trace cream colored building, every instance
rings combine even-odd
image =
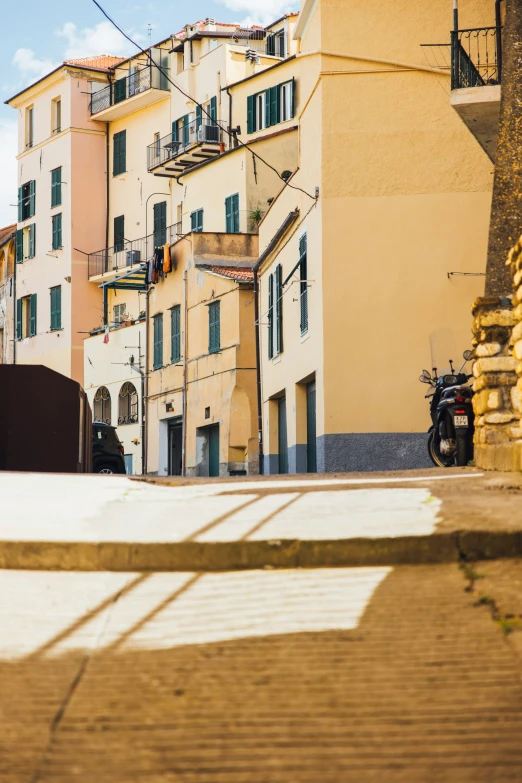
[[[15,253],[16,224],[0,229],[0,363],[10,364],[14,363],[16,350],[14,329],[16,304]]]
[[[18,363],[43,364],[83,384],[83,341],[86,332],[101,321],[101,303],[96,290],[87,283],[87,253],[92,246],[103,246],[106,223],[106,129],[105,124],[92,118],[89,109],[89,92],[106,82],[109,67],[120,59],[103,56],[68,61],[6,102],[18,112],[18,181],[16,351]]]
[[[259,227],[260,328],[265,469],[269,473],[410,468],[429,465],[426,445],[430,416],[418,376],[422,368],[445,367],[471,344],[469,304],[483,289],[493,164],[457,116],[448,99],[449,71],[428,65],[420,44],[447,40],[452,21],[446,0],[423,6],[422,14],[397,14],[397,7],[372,1],[349,9],[329,0],[305,0],[295,33],[300,51],[295,59],[230,90],[244,124],[250,96],[292,76],[296,79],[296,120],[299,126],[299,156],[295,174],[271,206]],[[493,3],[482,4],[491,12]]]

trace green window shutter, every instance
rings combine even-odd
[[[28,258],[35,258],[35,248],[36,228],[36,224],[34,223],[29,226],[28,231]]]
[[[122,215],[114,218],[114,252],[119,252],[124,250],[125,242],[124,216]]]
[[[295,78],[292,78],[291,85],[291,117],[292,119],[295,115]]]
[[[282,283],[282,268],[281,264],[278,264],[275,271],[275,285],[276,307],[276,350],[279,355],[283,350],[283,302],[282,298],[283,294]]]
[[[239,194],[235,194],[225,199],[226,225],[226,233],[239,233]]]
[[[54,250],[62,248],[62,215],[60,212],[59,214],[52,216],[52,249]]]
[[[22,222],[23,220],[23,187],[19,187],[18,190],[18,222]]]
[[[216,301],[211,303],[208,308],[209,316],[209,353],[219,352],[220,348],[220,302]]]
[[[167,212],[167,202],[166,201],[154,204],[154,246],[159,247],[166,244]]]
[[[271,121],[266,126],[278,124],[280,120],[280,84],[268,89],[266,101],[267,107],[270,106],[269,115],[266,117]]]
[[[21,298],[18,298],[16,304],[16,339],[21,341],[22,337],[22,319],[23,303]]]
[[[303,234],[299,241],[300,280],[300,325],[301,333],[305,333],[308,329],[308,298],[307,269],[307,235]]]
[[[268,34],[266,38],[266,54],[269,55],[275,56],[275,35],[273,34]]]
[[[179,141],[178,125],[178,121],[177,120],[172,122],[172,142],[176,142]]]
[[[196,232],[203,232],[203,209],[199,209],[191,213],[191,231]]]
[[[61,329],[61,286],[57,286],[50,289],[51,309],[51,319],[50,326],[51,330],[57,330]]]
[[[189,116],[188,114],[183,116],[183,133],[182,140],[183,146],[187,146],[189,141]]]
[[[23,229],[17,229],[16,234],[16,263],[22,263],[24,259],[23,255]]]
[[[272,109],[270,97],[271,93],[271,87],[265,91],[265,127],[269,127],[273,124],[272,120],[272,116],[271,109]]]
[[[126,170],[126,129],[115,134],[113,138],[113,175],[118,175],[124,173]]]
[[[202,124],[203,118],[202,110],[202,106],[198,104],[196,107],[196,129],[197,131]]]
[[[226,225],[226,232],[231,234],[233,230],[232,227],[232,197],[227,197],[225,200]]]
[[[181,357],[180,352],[180,340],[181,336],[180,329],[180,305],[171,308],[171,363],[175,364],[179,362]]]
[[[215,96],[211,98],[210,103],[210,107],[209,112],[211,116],[212,121],[215,123],[217,122],[217,97]]]
[[[52,178],[51,187],[51,208],[61,205],[62,201],[61,185],[62,175],[62,169],[63,168],[59,167],[51,171]]]
[[[239,223],[239,194],[235,194],[232,198],[233,202],[233,214],[234,220],[233,229],[233,233],[239,233],[240,228]]]
[[[247,97],[247,133],[250,134],[255,131],[255,105],[256,95],[251,95]]]
[[[153,317],[154,325],[154,338],[153,361],[153,369],[160,369],[163,365],[163,314],[159,314]]]
[[[268,357],[269,359],[273,358],[273,317],[274,313],[273,302],[273,283],[274,275],[270,273],[268,280],[268,300],[269,304],[268,309]]]
[[[29,207],[28,214],[25,216],[28,218],[34,217],[35,213],[35,197],[36,183],[34,179],[29,182]]]
[[[126,99],[127,95],[127,81],[126,76],[114,82],[113,88],[114,104],[116,104]]]
[[[30,297],[30,332],[29,336],[35,336],[37,333],[37,295],[33,293]]]

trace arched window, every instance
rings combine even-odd
[[[109,424],[111,424],[111,398],[109,390],[104,385],[97,390],[94,399],[94,421]]]
[[[119,393],[119,411],[118,424],[138,423],[138,396],[135,386],[130,382],[125,382],[122,386]]]

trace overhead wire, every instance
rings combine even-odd
[[[248,143],[244,142],[224,126],[220,121],[216,120],[204,106],[197,101],[178,84],[170,78],[169,74],[165,70],[160,64],[154,62],[149,50],[144,49],[125,32],[105,10],[97,0],[92,0],[108,21],[135,47],[150,60],[150,64],[155,66],[171,85],[177,89],[183,96],[200,107],[202,111],[213,123],[218,125],[229,137],[237,141],[240,145],[248,150],[256,158],[275,173],[287,186],[301,192],[314,201],[317,201],[318,196],[312,195],[302,188],[287,181],[280,172],[260,155],[252,149]]]

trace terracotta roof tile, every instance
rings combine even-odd
[[[253,269],[245,267],[235,267],[211,265],[199,265],[197,267],[229,279],[236,280],[242,282],[252,282],[254,278],[254,274]]]
[[[2,245],[10,236],[12,234],[16,231],[16,223],[11,225],[0,229],[0,245]]]
[[[102,69],[108,69],[123,61],[126,58],[113,56],[105,54],[83,58],[69,59],[64,61],[64,64],[97,68]]]

